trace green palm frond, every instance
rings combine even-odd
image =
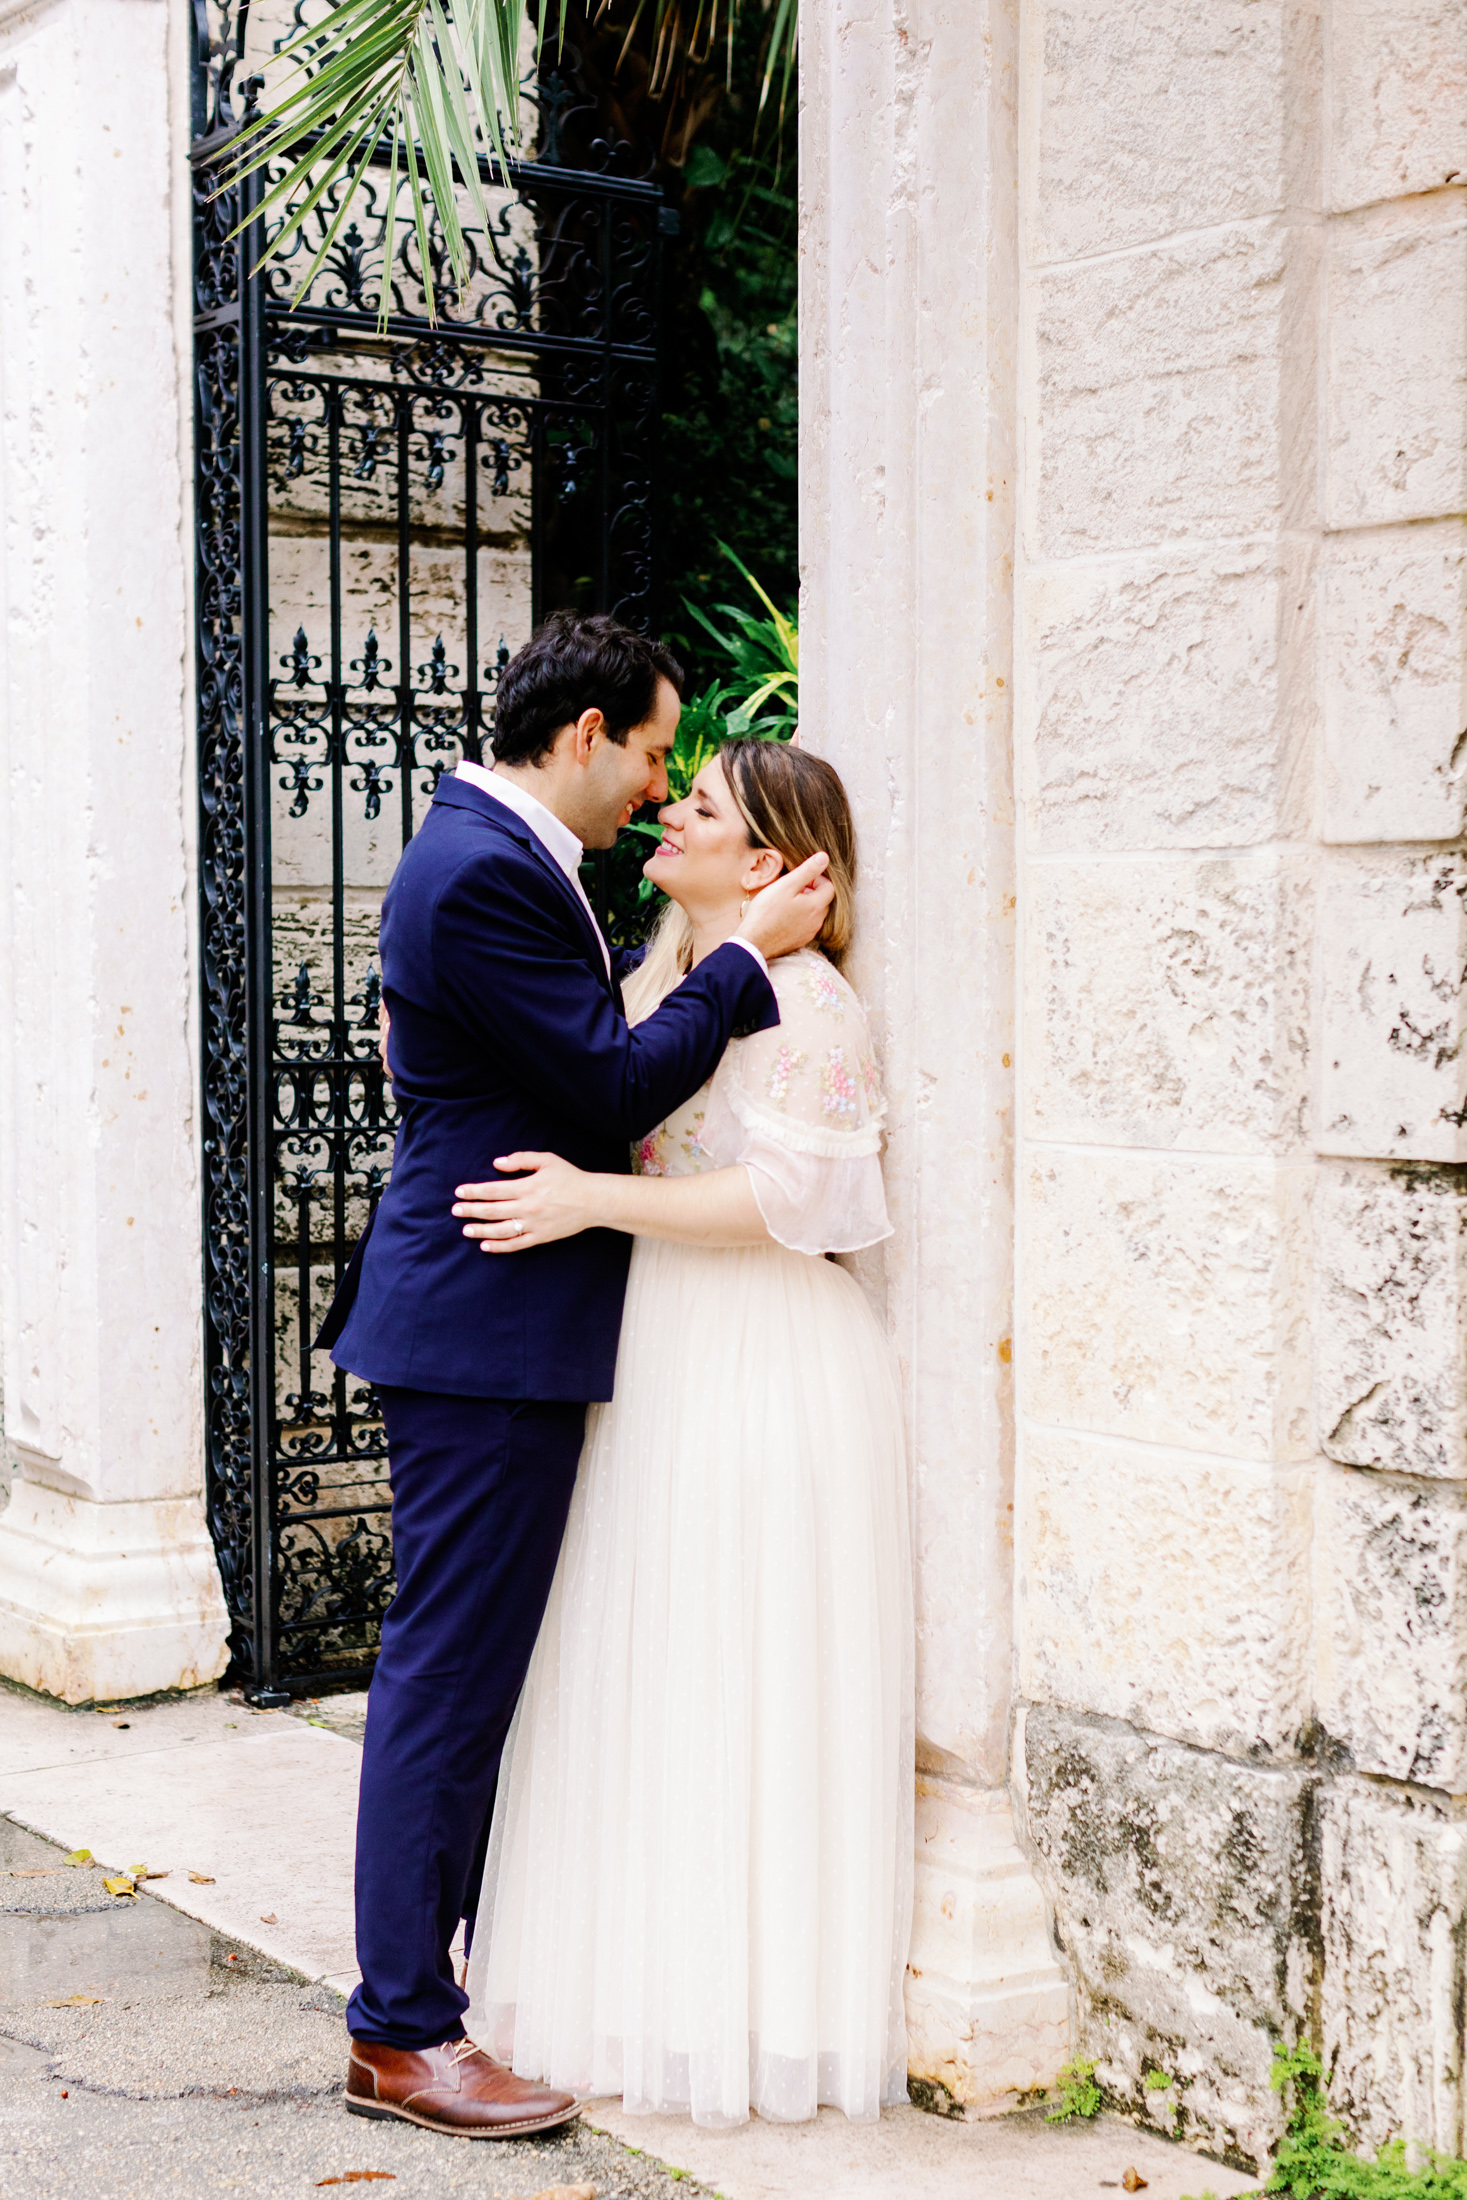
[[[486,154],[503,164],[520,150],[519,79],[527,0],[339,0],[329,13],[279,50],[287,71],[278,98],[242,132],[229,170],[230,183],[269,165],[277,170],[259,210],[286,215],[270,240],[265,258],[285,254],[323,198],[336,212],[295,291],[298,303],[334,244],[364,170],[385,143],[392,148],[385,245],[390,265],[399,161],[407,163],[429,319],[437,314],[428,234],[430,209],[435,210],[449,264],[460,285],[467,279],[469,261],[455,185],[456,175],[480,224],[489,223],[479,166]],[[536,31],[536,54],[552,1],[545,0]]]
[[[649,95],[655,97],[665,92],[678,68],[685,63],[697,67],[705,65],[721,44],[724,49],[727,80],[732,81],[733,38],[736,22],[747,0],[654,0],[651,40],[653,59]],[[798,54],[798,0],[761,0],[766,14],[773,15],[759,102],[761,117],[776,75],[780,83],[779,116],[782,124]],[[628,47],[648,0],[630,0],[632,15],[625,42]],[[608,12],[612,0],[603,0],[601,15]]]
[[[489,221],[478,164],[487,153],[502,165],[521,150],[519,76],[529,0],[337,0],[328,13],[283,47],[275,58],[286,70],[273,104],[244,129],[229,168],[228,183],[270,166],[276,172],[259,210],[284,217],[267,245],[265,259],[286,255],[322,201],[336,210],[295,289],[298,304],[334,245],[365,169],[389,145],[391,170],[384,244],[390,266],[399,165],[407,166],[429,320],[437,317],[428,228],[435,212],[449,266],[461,286],[469,265],[455,176],[481,225]],[[675,69],[706,62],[721,42],[732,56],[733,25],[747,0],[630,0],[629,45],[650,4],[654,92],[665,89]],[[777,76],[782,123],[799,47],[797,0],[762,0],[773,19],[759,101],[760,116]],[[541,0],[533,22],[536,61],[556,0]],[[564,36],[566,0],[559,0],[559,37]]]

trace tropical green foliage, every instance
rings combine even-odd
[[[298,283],[297,296],[306,291],[351,211],[354,188],[384,142],[391,154],[384,250],[390,266],[400,165],[421,156],[422,187],[409,193],[430,319],[437,309],[429,237],[435,211],[449,265],[458,284],[467,281],[469,261],[455,179],[466,192],[475,220],[489,226],[479,163],[522,153],[519,87],[528,14],[527,0],[339,0],[283,47],[275,60],[282,73],[271,104],[243,133],[231,174],[237,178],[272,163],[277,171],[263,202],[264,214],[291,209],[268,247],[271,257],[287,252],[323,200],[337,209]],[[651,35],[651,96],[698,75],[721,48],[731,82],[742,0],[631,0],[623,55],[645,23]],[[754,131],[777,76],[781,129],[797,50],[796,0],[763,0],[772,15]],[[564,42],[568,0],[541,0],[533,23],[536,64],[546,39]],[[690,144],[696,99],[683,126],[683,158]]]
[[[683,234],[668,255],[662,456],[664,492],[660,559],[672,583],[666,619],[671,638],[700,681],[718,665],[692,607],[711,613],[726,591],[727,569],[710,553],[715,542],[729,545],[779,604],[793,600],[798,590],[798,423],[794,147],[777,182],[772,155],[749,155],[736,140],[751,99],[759,52],[752,42],[738,54],[734,97],[710,120],[683,173],[667,180],[679,189]]]

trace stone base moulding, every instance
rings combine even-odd
[[[203,1685],[221,1676],[228,1661],[228,1623],[214,1555],[199,1499],[178,1497],[103,1504],[31,1480],[16,1479],[9,1507],[0,1519],[0,1674],[71,1704],[148,1695]]]
[[[1043,1898],[1032,1868],[1017,1846],[1007,1792],[968,1788],[933,1775],[917,1776],[914,1917],[906,1993],[910,2078],[940,2087],[969,2114],[995,2113],[1012,2106],[1019,2096],[1050,2086],[1069,2053],[1069,1988],[1051,1947]]]

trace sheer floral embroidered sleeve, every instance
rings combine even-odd
[[[718,1166],[741,1164],[750,1171],[753,1192],[772,1239],[806,1253],[853,1251],[891,1235],[880,1166],[884,1102],[864,1011],[851,986],[813,949],[784,959],[771,972],[780,1010],[780,1025],[730,1044],[711,1084],[701,1139]]]

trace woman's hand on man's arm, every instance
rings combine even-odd
[[[496,1159],[495,1168],[514,1173],[492,1182],[460,1185],[452,1211],[463,1223],[465,1236],[478,1240],[483,1253],[514,1253],[598,1227],[673,1241],[725,1247],[765,1243],[770,1239],[746,1170],[740,1166],[675,1178],[608,1175],[581,1171],[554,1154],[518,1153]]]

